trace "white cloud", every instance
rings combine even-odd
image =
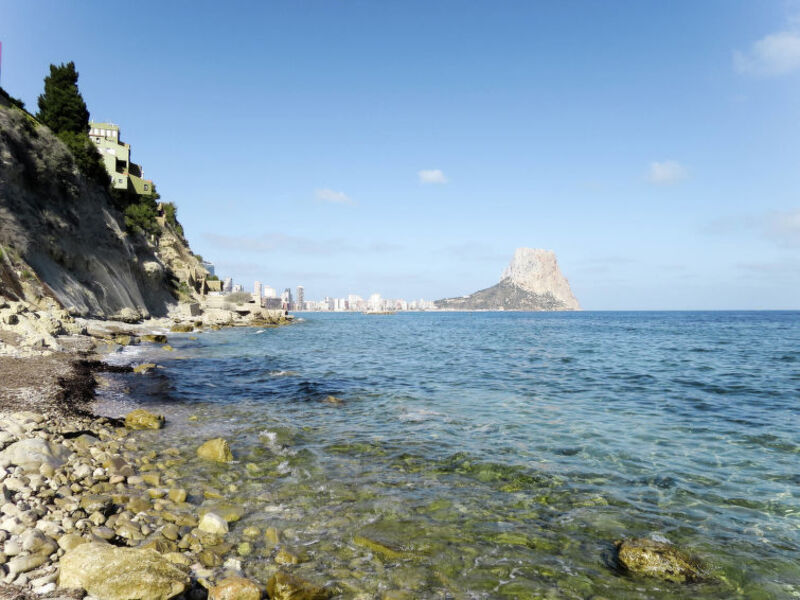
[[[744,74],[773,76],[785,74],[800,69],[800,31],[782,31],[770,34],[757,41],[745,52],[735,51],[733,55],[734,66],[737,71]]]
[[[448,183],[448,179],[442,171],[438,169],[433,169],[429,170],[420,170],[418,173],[420,183],[427,184],[444,184]]]
[[[650,163],[647,175],[647,180],[653,184],[662,185],[668,185],[676,183],[681,180],[685,179],[688,175],[687,170],[679,162],[672,160],[666,160],[659,162],[655,161]]]
[[[344,193],[325,188],[326,189],[317,189],[315,192],[315,196],[318,201],[336,204],[344,204],[353,205],[357,203]]]

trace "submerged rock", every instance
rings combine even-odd
[[[137,409],[127,414],[125,421],[125,426],[130,429],[134,429],[138,430],[145,429],[159,429],[163,427],[165,419],[163,415],[157,415],[149,412],[143,409]]]
[[[144,363],[134,366],[132,371],[138,374],[146,374],[157,367],[155,363]]]
[[[672,544],[652,540],[644,538],[622,540],[616,543],[619,563],[630,572],[680,583],[697,581],[702,578],[701,566],[697,561]]]
[[[119,548],[108,544],[91,543],[78,546],[65,554],[60,562],[59,588],[81,588],[93,596],[105,600],[166,600],[181,593],[186,589],[189,579],[185,571],[160,555],[156,550],[145,549]]]
[[[227,521],[215,513],[209,512],[201,517],[198,527],[201,531],[217,535],[223,535],[229,531],[229,529]]]
[[[202,458],[218,462],[231,462],[233,459],[233,455],[227,441],[222,438],[216,438],[203,443],[197,450],[197,455]]]
[[[257,584],[247,579],[239,577],[229,577],[221,581],[209,591],[209,600],[260,600],[261,596],[261,591]]]
[[[179,333],[192,332],[194,329],[193,324],[187,323],[180,323],[172,326],[170,331]]]
[[[325,600],[331,596],[330,592],[323,588],[300,578],[289,574],[280,570],[270,578],[267,584],[267,590],[270,600]]]

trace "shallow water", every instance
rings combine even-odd
[[[172,354],[143,346],[124,358],[156,359],[164,368],[149,376],[122,376],[134,400],[108,390],[100,401],[102,411],[121,414],[137,401],[166,413],[168,433],[140,434],[155,447],[178,446],[189,460],[176,475],[199,502],[209,487],[246,511],[230,535],[235,541],[247,524],[280,529],[282,544],[306,560],[292,569],[312,580],[337,584],[343,598],[373,598],[391,590],[407,590],[412,598],[798,598],[800,587],[800,312],[622,313],[437,313],[388,315],[306,314],[293,326],[274,329],[229,329],[197,336],[171,335]],[[632,577],[614,569],[613,542],[625,536],[662,537],[689,549],[707,564],[708,582],[685,586]],[[230,440],[238,461],[227,467],[204,464],[193,456],[198,443],[219,434]],[[245,562],[250,575],[264,579],[273,571],[272,549],[261,539]],[[340,404],[324,402],[330,394],[342,400]]]

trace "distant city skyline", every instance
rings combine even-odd
[[[796,0],[734,3],[723,0],[659,2],[430,2],[251,3],[241,11],[220,3],[200,3],[186,27],[186,5],[142,0],[133,11],[123,4],[103,4],[103,20],[115,24],[112,50],[98,51],[97,5],[43,0],[1,3],[2,87],[34,109],[50,64],[74,61],[80,74],[79,85],[94,121],[118,123],[165,202],[174,202],[192,248],[237,282],[304,282],[311,298],[319,290],[341,299],[353,290],[379,290],[388,297],[442,298],[463,295],[494,284],[517,246],[552,249],[584,309],[747,309],[800,307],[800,118],[800,4]],[[132,57],[133,77],[119,77],[120,57]],[[158,94],[142,94],[143,82]]]

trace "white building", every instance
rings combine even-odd
[[[277,298],[277,294],[275,289],[269,285],[265,285],[263,288],[263,294],[265,298]]]
[[[253,287],[253,295],[254,299],[258,302],[260,302],[262,295],[262,283],[259,281],[255,281]]]

